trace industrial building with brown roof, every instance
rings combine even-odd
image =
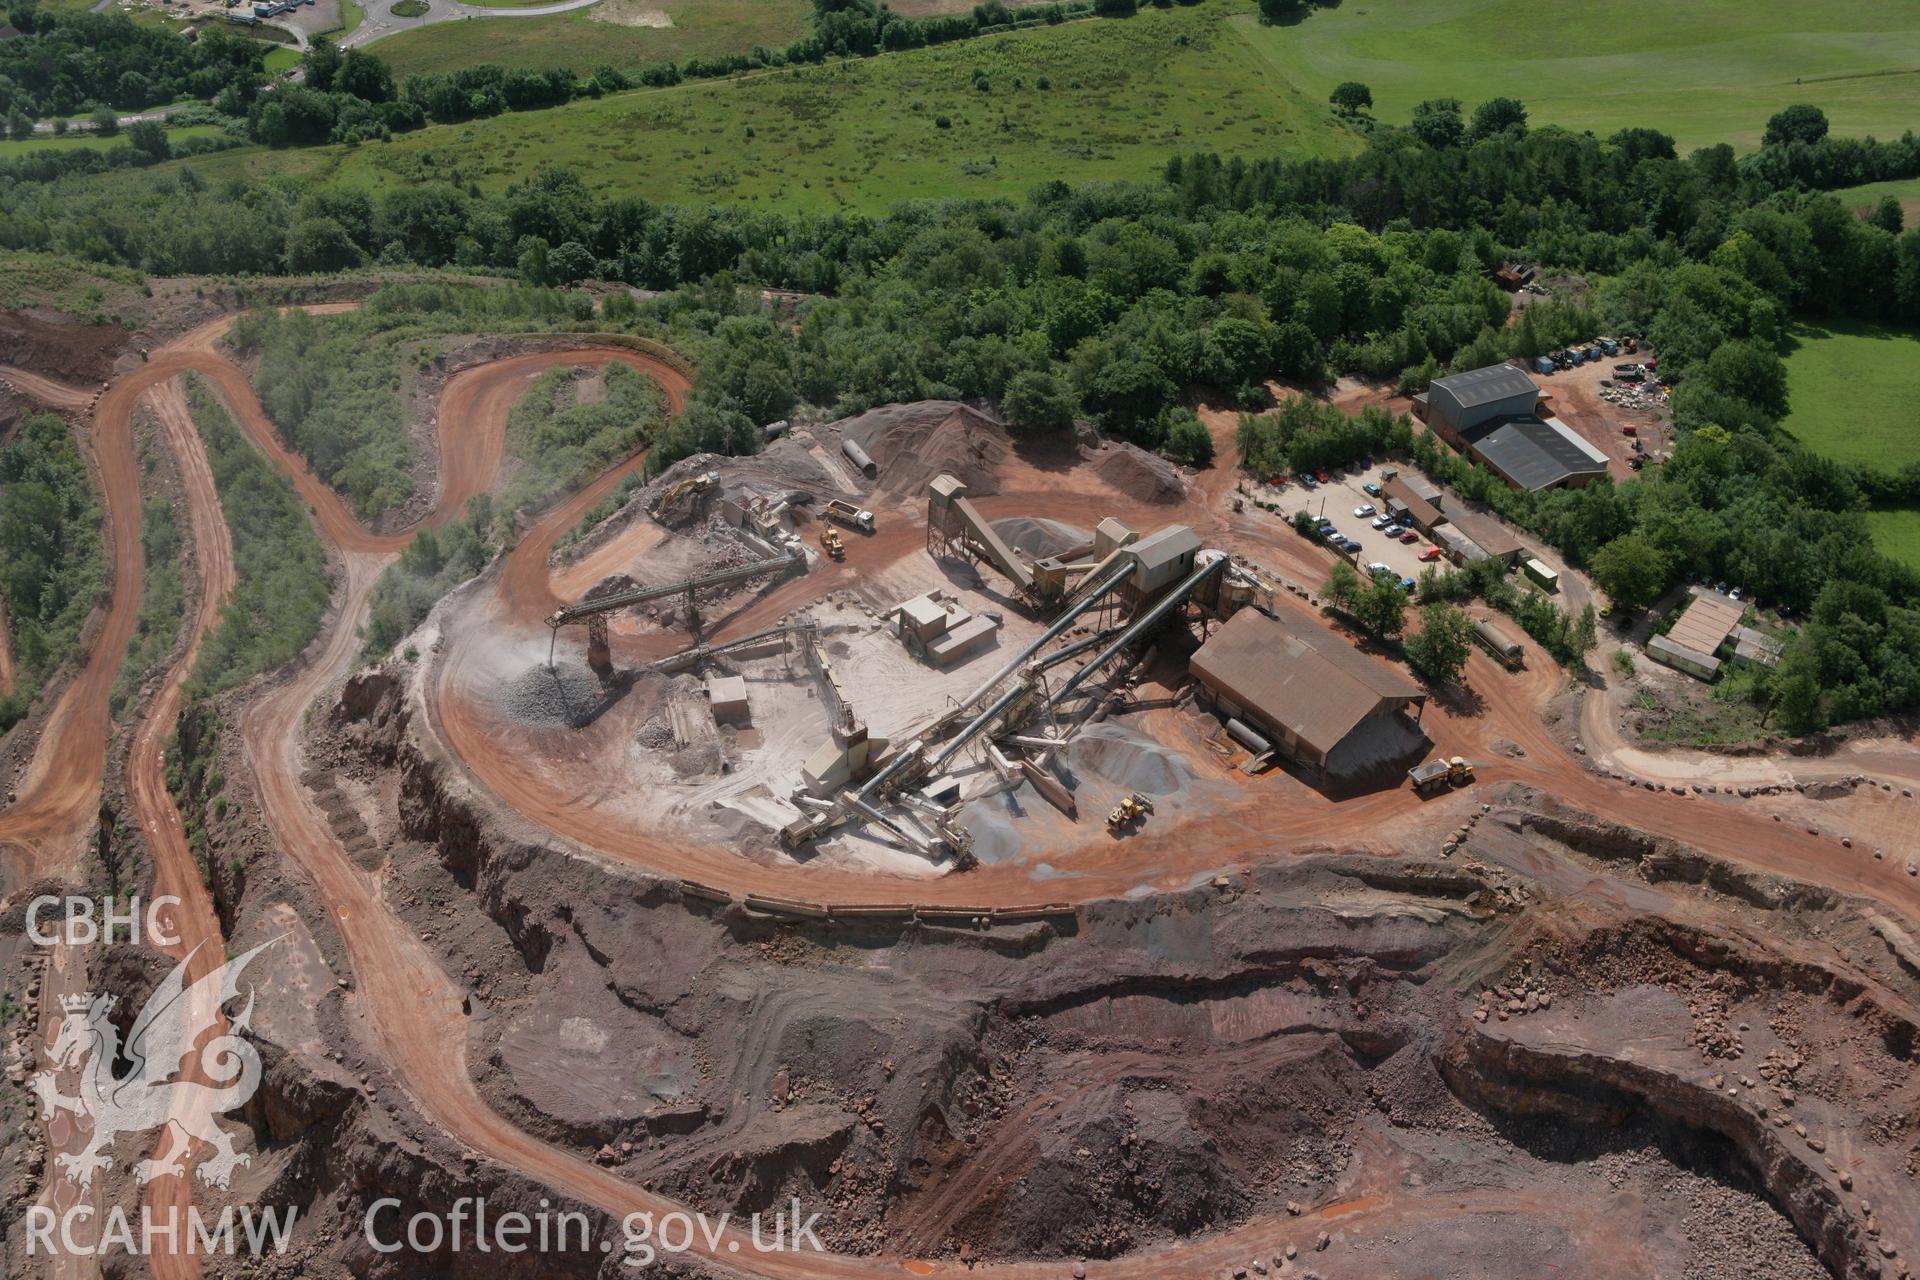
[[[1387,481],[1383,489],[1384,499],[1391,514],[1408,514],[1417,529],[1426,534],[1448,519],[1432,501],[1417,492],[1404,476],[1396,476]]]
[[[1291,758],[1328,778],[1351,779],[1383,766],[1396,766],[1425,746],[1425,735],[1403,711],[1424,707],[1425,693],[1418,685],[1361,653],[1335,634],[1313,625],[1284,622],[1260,609],[1241,609],[1195,653],[1189,669],[1225,715],[1245,721]]]
[[[1495,518],[1471,511],[1453,510],[1448,513],[1451,524],[1490,558],[1505,560],[1510,564],[1516,561],[1523,550],[1521,542]]]

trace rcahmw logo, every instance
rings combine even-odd
[[[223,1006],[242,995],[238,980],[253,959],[280,939],[273,939],[224,963],[190,986],[185,979],[192,952],[163,980],[133,1022],[124,1044],[110,1015],[114,996],[88,992],[62,997],[63,1017],[49,1053],[52,1065],[31,1078],[45,1120],[69,1114],[85,1144],[54,1156],[60,1175],[86,1193],[98,1173],[112,1166],[111,1148],[120,1136],[164,1129],[162,1145],[134,1167],[135,1179],[143,1185],[158,1177],[186,1175],[196,1142],[212,1150],[191,1169],[200,1184],[225,1189],[236,1169],[251,1163],[216,1120],[249,1101],[259,1086],[262,1068],[257,1051],[245,1038],[254,1005],[252,988],[224,1031],[218,1028]],[[138,1228],[118,1206],[101,1216],[100,1239],[93,1241],[84,1226],[97,1215],[93,1206],[81,1199],[59,1214],[49,1205],[36,1205],[27,1212],[28,1249],[88,1253],[117,1249],[145,1253],[156,1247],[232,1251],[234,1211],[230,1206],[210,1221],[189,1205],[186,1223],[142,1214]],[[295,1211],[259,1213],[241,1209],[242,1230],[255,1252],[267,1244],[281,1251]],[[198,1066],[197,1079],[176,1079],[189,1066]],[[63,1092],[62,1077],[73,1079],[74,1094]],[[116,1062],[130,1064],[124,1074],[115,1075]]]

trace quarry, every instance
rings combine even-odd
[[[1911,750],[1866,739],[1828,756],[1655,756],[1618,738],[1605,700],[1508,623],[1492,623],[1457,689],[1414,680],[1395,649],[1359,636],[1323,596],[1330,554],[1221,467],[1196,471],[1107,439],[1023,440],[978,406],[935,400],[774,427],[750,457],[695,454],[628,488],[609,517],[580,526],[623,475],[610,473],[535,516],[392,651],[360,662],[354,630],[336,625],[291,673],[183,723],[178,747],[223,772],[224,847],[198,937],[280,952],[250,978],[261,1091],[229,1124],[248,1161],[225,1187],[181,1186],[195,1207],[269,1203],[298,1211],[287,1253],[198,1263],[216,1275],[497,1276],[498,1260],[447,1248],[389,1257],[356,1227],[375,1203],[432,1216],[478,1194],[500,1211],[559,1206],[584,1215],[597,1249],[543,1257],[539,1275],[618,1275],[622,1224],[636,1214],[818,1211],[824,1252],[743,1256],[724,1241],[657,1264],[678,1275],[1322,1276],[1906,1276],[1920,1155],[1913,1073],[1920,952],[1900,913],[1914,906]],[[25,906],[64,848],[50,773],[16,755],[6,838],[44,862],[7,882],[8,963],[36,993],[74,987],[80,971],[22,943]],[[488,403],[490,380],[619,359],[673,386],[674,368],[629,346],[546,343],[453,372],[442,401]],[[310,474],[302,490],[330,544],[349,618],[405,535],[367,532]],[[96,412],[119,423],[164,379],[231,368],[207,329],[117,375]],[[58,1195],[65,1129],[32,1130],[6,1187],[14,1202]],[[136,1006],[164,980],[166,957],[126,950],[103,977]],[[241,377],[216,384],[263,449],[274,435]],[[441,460],[448,501],[498,481],[486,466]],[[159,1195],[118,1171],[93,1184],[101,1203]],[[116,787],[103,803],[158,815],[161,799]],[[42,724],[43,741],[83,729],[75,702]],[[7,1069],[24,1080],[33,1044],[14,1034]]]

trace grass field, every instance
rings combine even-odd
[[[1905,226],[1920,226],[1920,178],[1866,184],[1834,192],[1852,209],[1864,213],[1874,209],[1883,197],[1891,195],[1901,202],[1905,216]]]
[[[1840,460],[1895,467],[1920,458],[1920,434],[1912,430],[1913,407],[1920,402],[1920,331],[1843,320],[1816,326],[1804,325],[1795,330],[1796,346],[1787,359],[1791,412],[1784,426],[1813,449]]]
[[[1404,123],[1416,101],[1437,96],[1459,96],[1469,107],[1503,93],[1527,102],[1533,121],[1607,133],[1628,125],[1654,126],[1674,134],[1684,150],[1721,141],[1756,146],[1768,115],[1788,104],[1811,101],[1826,110],[1837,132],[1895,137],[1920,118],[1920,26],[1910,5],[1873,0],[1696,0],[1635,13],[1571,9],[1534,0],[1349,0],[1288,27],[1262,27],[1249,17],[1236,21],[1237,31],[1306,95],[1322,103],[1335,83],[1354,79],[1370,85],[1378,119]]]
[[[1321,104],[1297,96],[1222,20],[1245,9],[1234,0],[1210,0],[1200,6],[1025,31],[869,59],[648,90],[397,136],[391,143],[278,152],[249,147],[191,162],[202,177],[254,179],[279,173],[373,188],[453,177],[495,190],[552,165],[575,166],[597,191],[667,201],[717,201],[773,208],[881,210],[901,198],[1016,195],[1045,180],[1151,180],[1171,153],[1205,148],[1245,154],[1329,155],[1357,149],[1359,143]],[[987,90],[976,87],[975,70],[985,74]]]
[[[128,146],[124,129],[114,137],[101,137],[87,130],[74,130],[63,136],[50,133],[36,134],[32,139],[0,141],[0,160],[13,159],[32,154],[62,150],[103,150]],[[176,143],[192,138],[222,136],[225,128],[218,125],[196,125],[168,129],[169,140]]]
[[[1906,508],[1871,511],[1866,516],[1879,551],[1920,570],[1920,509]]]
[[[757,44],[781,49],[808,30],[809,0],[604,0],[587,10],[499,22],[449,22],[400,33],[379,42],[374,48],[400,75],[444,72],[482,61],[539,70],[565,66],[585,75],[608,63],[626,69],[663,61],[682,62],[692,56],[745,52]],[[550,0],[485,0],[493,4],[546,3]]]

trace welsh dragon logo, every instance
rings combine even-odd
[[[254,994],[249,986],[244,1007],[230,1019],[227,1029],[200,1045],[199,1040],[217,1028],[223,1006],[240,995],[239,980],[249,962],[277,938],[233,958],[189,986],[185,979],[192,952],[162,981],[131,1026],[124,1047],[110,1015],[115,997],[91,992],[63,997],[63,1018],[49,1055],[53,1066],[34,1075],[30,1085],[40,1098],[44,1120],[64,1111],[93,1125],[85,1148],[56,1155],[60,1171],[86,1190],[97,1172],[112,1164],[108,1153],[118,1136],[167,1127],[166,1146],[135,1167],[138,1183],[184,1174],[196,1139],[214,1149],[194,1170],[204,1185],[226,1188],[235,1169],[250,1162],[215,1119],[250,1100],[261,1080],[258,1052],[242,1036],[250,1025]],[[77,1096],[59,1092],[59,1074],[79,1070]],[[175,1079],[197,1063],[201,1079]],[[123,1059],[130,1066],[117,1076],[114,1066]]]

